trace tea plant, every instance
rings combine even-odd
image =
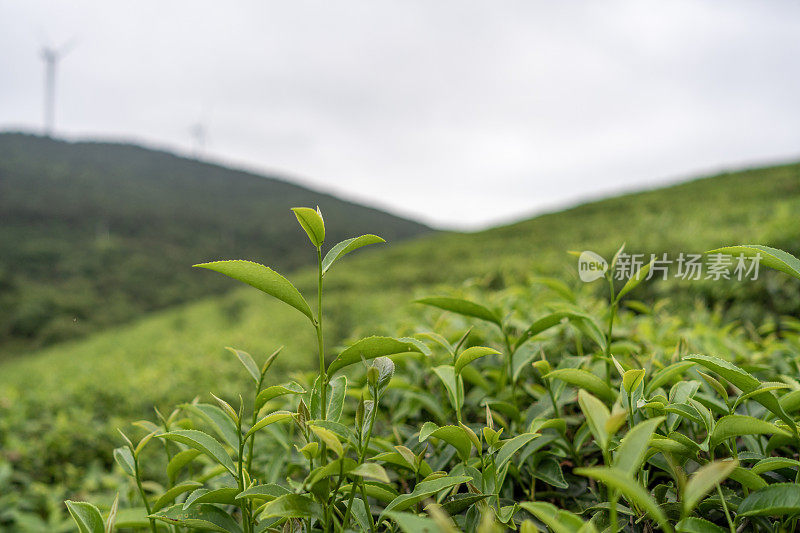
[[[537,280],[559,295],[547,308],[530,309],[525,295],[513,294],[500,308],[446,295],[418,300],[437,311],[435,331],[417,330],[409,337],[372,336],[358,340],[329,359],[324,340],[324,278],[341,256],[384,239],[368,234],[335,244],[323,258],[325,225],[319,209],[297,208],[293,211],[317,254],[317,298],[315,310],[289,280],[268,267],[245,261],[221,261],[198,265],[249,284],[292,307],[307,318],[317,341],[318,372],[313,377],[275,384],[269,372],[280,348],[259,364],[245,351],[230,349],[252,380],[252,387],[233,400],[210,395],[213,402],[192,401],[165,415],[157,411],[157,423],[142,421],[135,424],[144,435],[135,441],[122,433],[124,445],[113,452],[115,460],[132,481],[128,491],[105,513],[87,502],[66,502],[81,532],[111,532],[115,527],[174,532],[193,529],[239,533],[271,531],[500,531],[505,530],[569,532],[616,531],[718,532],[794,530],[800,511],[800,443],[796,419],[800,406],[797,354],[781,353],[774,366],[764,364],[763,354],[724,353],[743,346],[720,339],[721,354],[688,353],[686,340],[677,338],[670,353],[657,348],[662,333],[630,330],[630,323],[659,328],[660,323],[621,321],[624,299],[646,276],[648,264],[617,290],[608,273],[609,301],[584,305],[569,287],[555,280]],[[760,255],[762,263],[800,279],[800,260],[782,251],[757,245],[718,249],[715,253]],[[743,366],[730,361],[749,357]],[[655,312],[631,303],[640,312]]]

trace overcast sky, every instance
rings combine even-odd
[[[439,1],[429,0],[297,1],[82,1],[0,0],[0,129],[41,130],[44,71],[38,48],[47,43],[59,45],[77,37],[77,45],[60,64],[58,74],[57,134],[65,137],[128,139],[190,153],[190,125],[203,120],[208,130],[207,157],[250,169],[279,172],[326,191],[382,206],[442,227],[479,228],[615,192],[650,187],[715,170],[800,157],[800,2],[795,0],[707,1]]]

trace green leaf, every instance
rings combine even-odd
[[[583,369],[571,368],[564,368],[555,370],[545,375],[544,378],[549,379],[559,379],[571,385],[584,389],[601,398],[612,403],[615,398],[615,392],[599,377]]]
[[[403,494],[397,497],[388,504],[379,518],[378,524],[387,513],[393,511],[400,511],[408,508],[428,497],[441,491],[472,480],[472,476],[444,476],[433,480],[419,482],[410,494]]]
[[[328,448],[335,452],[338,457],[340,457],[344,454],[344,450],[342,444],[336,435],[336,434],[329,430],[315,425],[309,425],[309,427],[325,444]]]
[[[433,422],[426,422],[421,429],[418,441],[422,442],[431,437],[439,438],[456,448],[458,454],[461,460],[465,461],[469,458],[472,447],[471,440],[463,428],[457,426],[449,425],[438,427]]]
[[[162,509],[168,504],[173,502],[175,498],[181,494],[194,490],[201,486],[201,483],[194,481],[186,481],[169,489],[157,498],[151,509],[152,512],[156,512]]]
[[[648,397],[659,387],[668,383],[674,378],[683,374],[684,371],[696,364],[690,361],[681,361],[668,366],[654,373],[652,377],[647,384],[645,388],[645,393]]]
[[[510,460],[513,455],[532,440],[540,436],[538,433],[523,433],[505,441],[500,448],[495,460],[496,464],[496,468],[498,471]]]
[[[760,255],[759,263],[787,274],[800,280],[800,259],[782,250],[761,245],[739,245],[737,246],[726,247],[708,251],[706,254],[712,254],[719,253],[738,256],[753,257]]]
[[[575,474],[593,478],[603,483],[622,494],[630,501],[646,512],[664,531],[672,532],[673,530],[662,510],[649,494],[634,477],[616,468],[596,467],[580,468],[572,470]]]
[[[230,457],[222,445],[215,439],[209,435],[200,431],[194,430],[176,430],[156,436],[160,438],[172,440],[186,445],[199,451],[224,467],[233,475],[236,476],[234,464]]]
[[[318,207],[316,210],[308,207],[297,207],[292,209],[299,223],[306,233],[314,246],[318,248],[323,244],[325,237],[325,230],[324,221]]]
[[[122,468],[125,473],[132,477],[135,476],[136,467],[135,460],[131,451],[128,447],[124,446],[123,447],[119,447],[113,450],[113,456],[118,465]]]
[[[559,461],[552,456],[547,456],[539,463],[533,473],[534,477],[543,481],[555,487],[563,490],[569,488],[569,484],[565,481]]]
[[[729,438],[747,435],[770,434],[782,434],[789,435],[789,433],[771,423],[751,416],[743,415],[728,415],[719,419],[715,425],[710,438],[710,446],[715,446]]]
[[[592,317],[584,313],[566,310],[561,310],[542,317],[531,325],[520,337],[515,346],[515,350],[531,339],[550,328],[560,324],[565,319],[575,323],[585,325],[590,337],[600,346],[604,349],[606,343],[604,335]]]
[[[489,355],[501,355],[499,351],[491,348],[479,346],[473,346],[460,353],[456,360],[454,367],[456,374],[460,374],[462,369],[476,359]]]
[[[230,260],[212,262],[194,265],[194,267],[204,268],[218,272],[252,286],[290,305],[308,317],[315,324],[315,319],[309,305],[297,289],[284,277],[270,268],[254,262],[239,260]]]
[[[698,363],[715,372],[745,393],[749,393],[758,389],[761,385],[760,381],[750,374],[737,366],[727,361],[711,356],[696,354],[687,356],[683,359]],[[785,412],[777,399],[771,392],[767,391],[753,396],[753,399],[765,407],[791,427],[795,427],[795,423]]]
[[[274,385],[266,388],[259,393],[256,399],[256,409],[259,410],[263,407],[265,403],[277,397],[290,394],[302,394],[307,391],[302,386],[295,382],[289,382],[282,385]]]
[[[115,525],[116,529],[127,528],[149,528],[149,521],[147,517],[147,513],[145,507],[137,507],[135,508],[128,508],[118,509],[116,516]]]
[[[244,437],[245,441],[261,429],[273,423],[285,420],[291,418],[293,414],[288,411],[277,411],[264,416],[258,420],[247,432]]]
[[[339,259],[345,255],[361,247],[373,244],[386,242],[382,237],[370,234],[344,240],[332,247],[326,255],[322,262],[322,271],[324,275],[331,266]]]
[[[395,521],[401,530],[406,533],[439,533],[443,532],[433,519],[406,512],[392,512],[385,513],[387,517]]]
[[[625,372],[622,377],[622,382],[624,390],[630,395],[642,382],[644,378],[645,374],[645,369],[632,369]]]
[[[738,508],[738,516],[780,516],[800,513],[800,485],[792,483],[776,483],[758,490],[752,493],[742,501]]]
[[[489,497],[489,494],[463,493],[459,493],[448,497],[441,505],[442,509],[451,516],[456,515],[467,509],[472,505]]]
[[[355,363],[361,362],[362,358],[368,360],[378,357],[409,353],[421,353],[420,348],[413,343],[390,337],[373,336],[359,340],[339,354],[339,356],[328,366],[328,375],[332,375],[340,369]]]
[[[241,533],[242,529],[232,517],[220,508],[209,504],[201,504],[187,510],[183,509],[180,503],[169,508],[150,515],[150,517],[164,522],[168,524],[198,529],[202,529],[224,533]]]
[[[238,447],[238,439],[239,431],[237,426],[225,411],[218,406],[204,403],[183,404],[181,407],[197,415],[208,423],[217,435],[227,444],[233,448]]]
[[[431,306],[465,316],[481,319],[495,324],[499,327],[502,327],[501,320],[494,312],[483,306],[474,302],[459,298],[445,297],[429,297],[416,300],[417,303]]]
[[[460,377],[456,376],[454,367],[451,365],[440,365],[431,369],[437,376],[443,384],[448,393],[448,397],[454,410],[458,411],[463,405],[463,395],[459,393],[459,388],[457,384]]]
[[[80,533],[104,533],[105,526],[102,516],[97,508],[92,504],[85,502],[77,502],[69,500],[65,502],[70,514],[77,525]]]
[[[705,464],[692,474],[685,486],[682,497],[682,503],[684,516],[690,514],[706,494],[727,478],[738,465],[738,460],[724,460]]]
[[[117,493],[110,509],[107,515],[105,523],[104,533],[113,533],[116,527],[116,519],[118,510],[119,500],[119,493]]]
[[[554,533],[573,533],[582,532],[587,533],[596,531],[590,523],[586,523],[579,517],[573,513],[565,510],[559,509],[553,504],[545,502],[520,502],[519,506],[533,515],[546,525]]]
[[[286,495],[291,493],[288,489],[274,483],[267,483],[269,484],[256,485],[236,495],[236,499],[241,499],[245,498],[250,499],[255,499],[272,500],[281,496]]]
[[[686,517],[676,524],[676,533],[727,533],[729,530],[716,525],[704,519],[693,517]]]
[[[198,489],[189,494],[183,504],[183,510],[187,509],[194,505],[204,503],[227,504],[234,504],[236,496],[239,492],[239,489],[234,487],[224,487],[212,490],[204,489]]]
[[[608,445],[609,437],[606,426],[610,416],[610,411],[603,402],[583,389],[578,390],[578,403],[583,413],[590,431],[598,444],[602,450],[608,450]]]
[[[257,385],[261,380],[261,372],[258,366],[250,355],[246,352],[229,347],[225,348],[236,355],[239,360],[254,380]]]
[[[617,294],[614,300],[615,303],[620,301],[626,294],[638,286],[645,278],[653,265],[654,259],[647,264],[638,269],[636,273],[631,276]]]
[[[331,390],[326,409],[327,413],[326,420],[337,422],[339,421],[344,405],[344,401],[347,389],[347,380],[346,376],[342,375],[335,378],[328,383]]]
[[[167,465],[167,474],[170,480],[175,479],[180,470],[183,468],[198,456],[201,452],[195,449],[190,449],[188,450],[184,450],[174,455]]]
[[[266,504],[263,508],[260,519],[272,517],[309,519],[314,517],[322,522],[323,518],[322,507],[310,497],[296,494],[288,494],[279,497]]]
[[[782,457],[769,457],[759,461],[750,468],[751,472],[757,475],[759,475],[765,472],[788,468],[792,468],[797,469],[800,465],[800,461],[793,459]]]
[[[362,463],[350,472],[350,474],[372,479],[386,483],[391,483],[386,472],[383,467],[375,463]]]
[[[626,435],[622,440],[616,451],[614,459],[614,467],[628,475],[633,476],[639,471],[645,458],[650,440],[658,425],[664,421],[664,417],[658,417],[646,420],[634,426]]]

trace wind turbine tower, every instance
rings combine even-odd
[[[62,46],[60,49],[48,46],[44,46],[41,51],[41,57],[45,64],[44,117],[44,131],[46,136],[50,137],[53,135],[55,120],[55,94],[56,72],[59,61],[64,58],[74,45],[74,40],[66,45]]]

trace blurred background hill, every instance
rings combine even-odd
[[[431,231],[425,225],[297,185],[279,177],[257,175],[130,144],[95,142],[69,142],[25,134],[1,133],[0,138],[0,355],[70,338],[136,317],[150,311],[229,289],[231,284],[220,278],[190,275],[191,264],[231,256],[266,262],[284,270],[298,267],[310,261],[295,221],[285,215],[291,206],[323,205],[332,242],[366,232],[378,233],[393,242]]]

